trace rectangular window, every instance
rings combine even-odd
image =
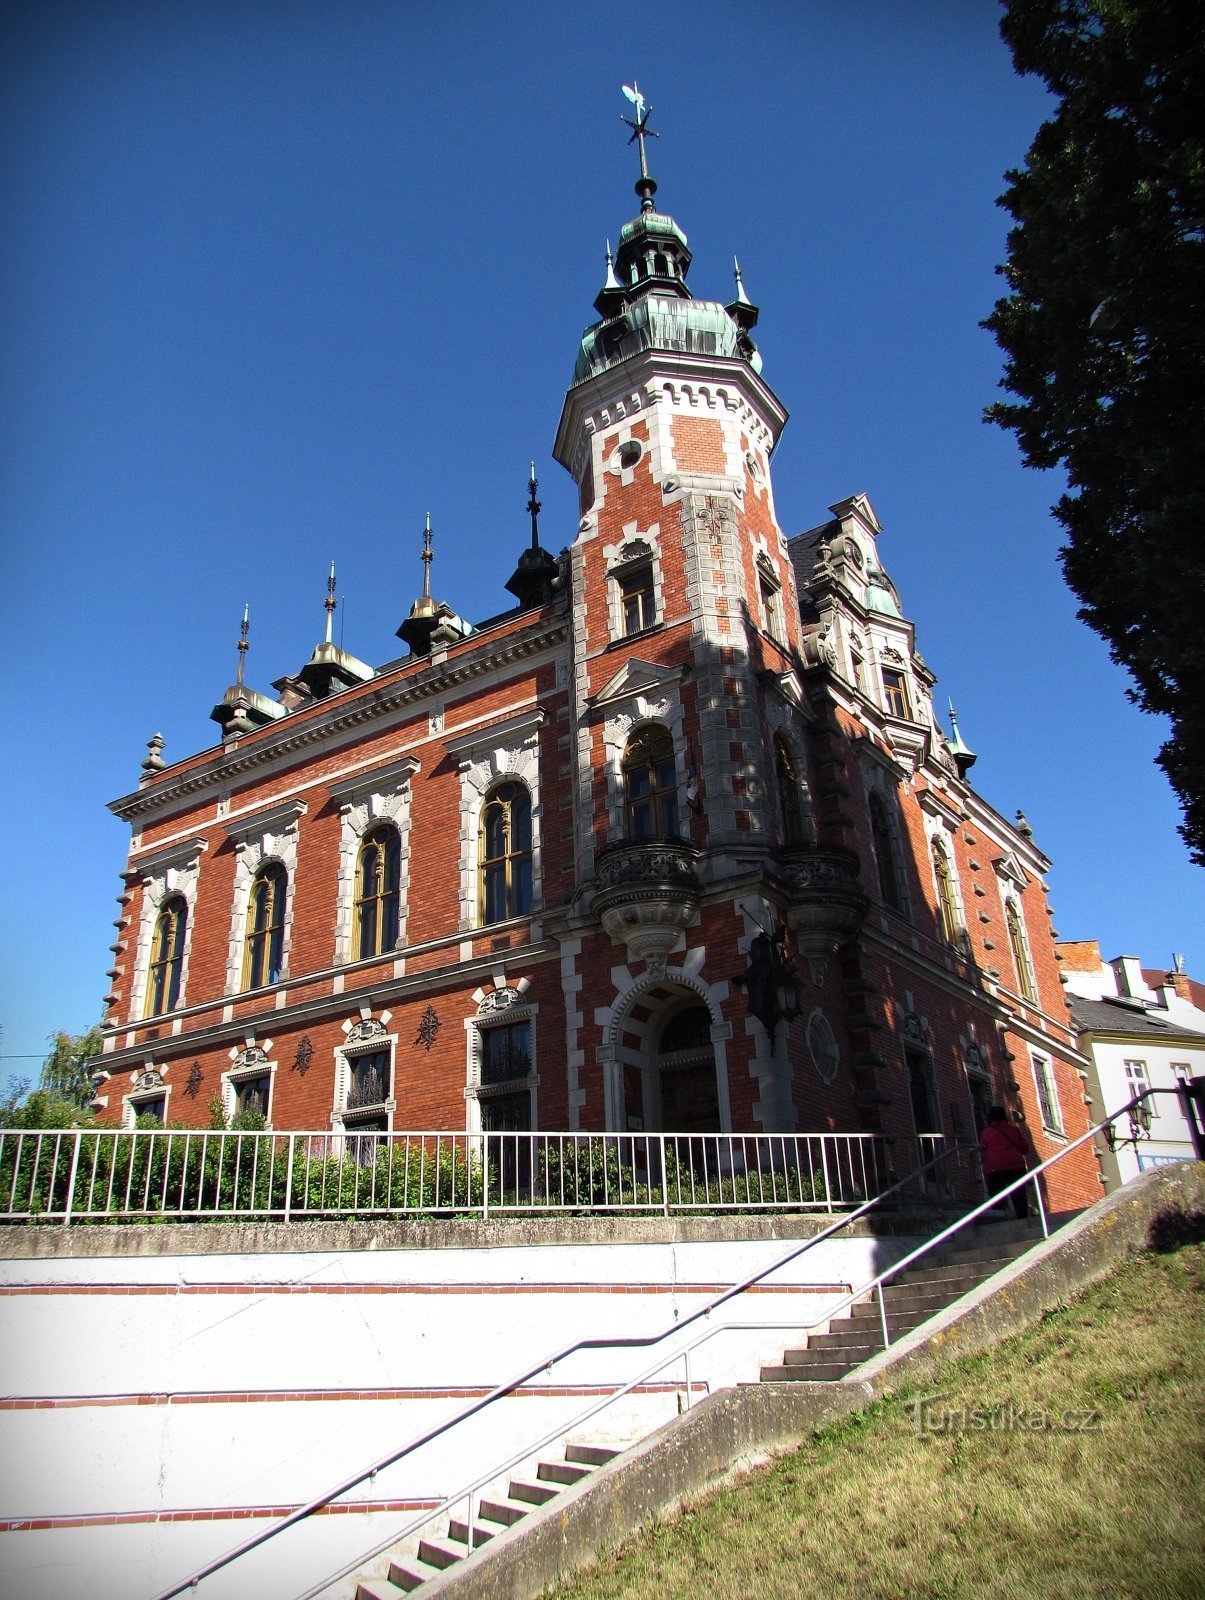
[[[656,622],[655,600],[652,567],[643,566],[619,577],[624,636],[629,636],[650,629]]]
[[[481,1030],[480,1085],[487,1086],[511,1083],[528,1077],[531,1067],[530,1024],[525,1022],[506,1025],[494,1026]]]
[[[1063,1127],[1051,1061],[1035,1053],[1033,1057],[1035,1084],[1042,1123],[1046,1129],[1059,1133],[1063,1132]]]
[[[390,1050],[381,1050],[348,1057],[348,1087],[346,1110],[350,1112],[383,1106],[390,1096]]]
[[[763,577],[759,579],[760,593],[767,632],[776,642],[783,643],[785,636],[781,596],[781,592],[777,585],[773,584]]]
[[[851,650],[851,662],[852,680],[855,687],[859,692],[865,692],[864,660],[856,651]]]
[[[903,674],[896,670],[884,668],[882,674],[885,704],[889,715],[906,720],[910,715]]]
[[[1124,1063],[1125,1074],[1131,1097],[1149,1087],[1149,1081],[1145,1059],[1126,1059]]]
[[[271,1078],[269,1074],[239,1080],[234,1085],[234,1109],[236,1115],[251,1112],[257,1112],[267,1119]]]

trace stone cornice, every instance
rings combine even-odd
[[[195,836],[162,845],[132,859],[126,877],[132,880],[142,879],[174,866],[180,866],[191,861],[208,848],[208,842],[205,838]]]
[[[543,708],[537,705],[494,721],[481,723],[459,733],[453,733],[442,740],[444,750],[452,757],[462,759],[483,748],[493,748],[525,739],[537,731],[546,722],[546,714]]]
[[[307,811],[307,802],[295,798],[281,802],[277,802],[258,809],[225,819],[223,824],[228,838],[237,844],[254,836],[270,832],[279,832],[291,825]]]
[[[540,654],[568,638],[568,619],[562,614],[551,621],[543,620],[493,642],[472,638],[448,656],[433,658],[418,669],[388,681],[377,680],[332,697],[317,708],[309,707],[247,737],[218,746],[199,762],[180,771],[165,770],[153,783],[111,802],[109,808],[120,819],[141,823],[164,814],[205,791],[219,790],[275,762],[282,763],[323,743],[332,742],[380,716],[431,699],[510,664]]]
[[[399,787],[421,769],[419,760],[410,754],[403,754],[376,765],[363,767],[351,774],[331,780],[326,787],[331,798],[339,802],[348,803],[355,795],[367,792],[381,792]]]

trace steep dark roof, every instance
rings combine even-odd
[[[1073,1023],[1078,1032],[1103,1033],[1125,1033],[1152,1039],[1174,1040],[1181,1038],[1205,1047],[1205,1033],[1169,1022],[1165,1014],[1155,1014],[1136,1005],[1109,999],[1093,1000],[1068,995]]]

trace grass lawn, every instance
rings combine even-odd
[[[951,1364],[940,1385],[941,1400],[919,1405],[923,1391],[902,1393],[848,1422],[827,1429],[802,1448],[691,1504],[605,1558],[580,1579],[555,1590],[559,1600],[798,1600],[807,1596],[856,1596],[861,1600],[964,1596],[971,1600],[1106,1600],[1203,1600],[1205,1587],[1205,1244],[1191,1243],[1164,1254],[1146,1254],[991,1353]],[[918,1430],[922,1412],[933,1426]]]

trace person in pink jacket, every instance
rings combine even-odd
[[[980,1135],[983,1171],[989,1197],[997,1194],[1020,1176],[1028,1168],[1028,1143],[1021,1129],[1009,1121],[1003,1106],[995,1105],[990,1108],[987,1121]],[[1015,1191],[1011,1197],[1014,1214],[1019,1220],[1028,1216],[1028,1185]]]

